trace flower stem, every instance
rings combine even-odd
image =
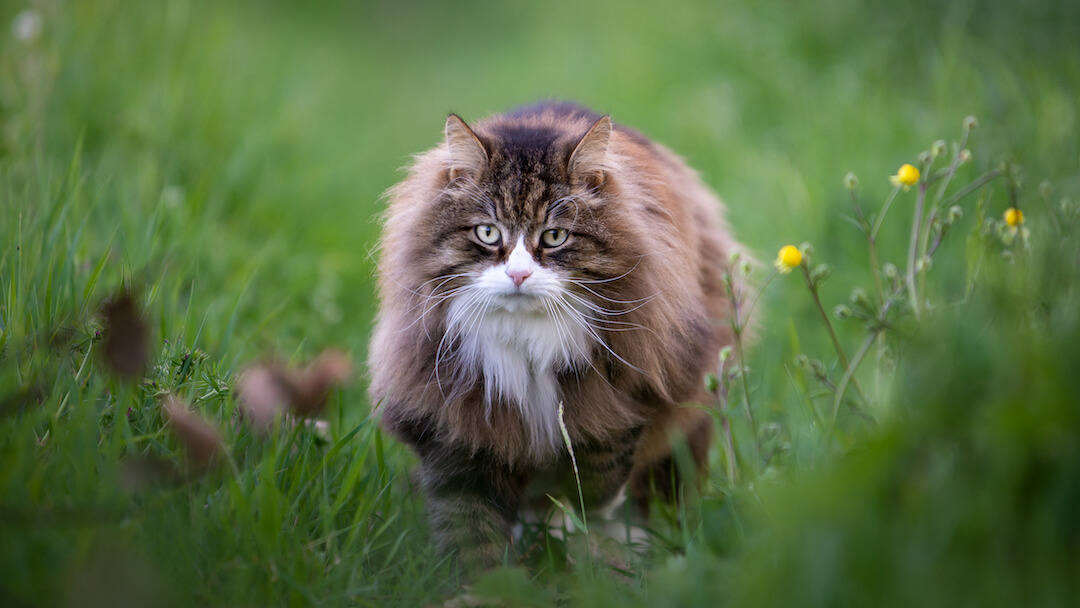
[[[817,308],[825,324],[832,341],[840,362],[846,372],[850,369],[850,365],[826,312],[820,300],[817,287],[811,279],[807,265],[803,264],[801,266],[806,283],[811,292],[812,297]],[[865,400],[865,394],[856,379],[854,384],[861,397]]]
[[[901,187],[896,185],[886,200],[880,213],[875,219],[873,226],[870,232],[870,239],[876,242],[877,235],[888,212]]]
[[[743,391],[743,398],[746,416],[754,441],[755,456],[760,460],[762,451],[755,421],[753,416],[748,381],[746,371],[742,336],[748,316],[739,305],[744,299],[741,293],[737,292],[734,278],[730,270],[726,275],[725,280],[732,307],[734,317],[732,327],[736,360],[739,366],[739,374]],[[751,308],[756,302],[761,293],[760,289],[751,304]]]
[[[721,415],[721,424],[724,436],[725,457],[727,461],[728,476],[730,484],[733,486],[738,482],[739,477],[734,446],[733,436],[729,419],[725,410]]]
[[[1001,176],[1006,172],[1002,169],[998,168],[990,171],[977,178],[948,199],[941,206],[947,207],[957,202],[973,192],[977,190],[987,183]]]
[[[879,331],[873,331],[866,338],[855,355],[852,366],[848,367],[838,386],[834,399],[833,409],[828,431],[830,437],[835,429],[839,409],[848,384],[854,380],[854,375],[855,371],[862,361],[877,337]]]
[[[926,195],[926,185],[924,181],[919,187],[909,247],[907,270],[907,283],[912,309],[917,321],[921,317],[915,280],[916,270],[916,255],[920,234],[922,230],[922,218]]]

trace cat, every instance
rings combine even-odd
[[[679,404],[707,402],[703,377],[717,368],[719,349],[732,343],[731,303],[723,281],[732,253],[742,250],[721,218],[722,204],[680,158],[642,135],[578,105],[548,101],[494,116],[470,126],[453,113],[447,117],[444,142],[415,158],[405,179],[389,190],[379,254],[379,310],[369,351],[370,397],[386,429],[413,449],[420,459],[417,478],[425,493],[433,540],[441,552],[455,551],[468,570],[491,567],[503,559],[511,540],[511,529],[527,497],[535,492],[579,496],[562,426],[574,451],[585,508],[611,507],[629,495],[643,508],[655,491],[670,499],[675,485],[670,436],[684,436],[698,472],[704,470],[713,427],[709,412]]]

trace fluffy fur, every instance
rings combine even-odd
[[[405,180],[390,190],[380,254],[380,310],[370,350],[371,396],[381,412],[383,425],[418,453],[435,539],[445,549],[458,548],[469,564],[489,565],[501,555],[522,500],[538,483],[567,487],[569,470],[557,414],[559,403],[578,458],[586,499],[593,507],[607,504],[628,486],[638,502],[646,502],[650,488],[671,489],[670,479],[649,476],[670,470],[669,433],[685,434],[697,464],[704,465],[712,418],[699,410],[680,408],[680,403],[704,401],[703,374],[716,368],[719,349],[731,341],[723,276],[729,255],[739,248],[720,219],[721,204],[678,157],[637,133],[571,104],[541,104],[483,120],[471,128],[453,114],[448,118],[444,143],[416,158]]]

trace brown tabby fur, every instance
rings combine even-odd
[[[587,503],[602,506],[627,486],[638,503],[646,505],[651,487],[670,494],[671,432],[686,436],[696,464],[703,468],[713,428],[709,414],[679,405],[706,402],[702,377],[717,367],[719,349],[732,342],[723,277],[731,253],[740,249],[721,219],[721,203],[677,156],[639,134],[571,103],[546,103],[489,118],[469,128],[452,115],[448,121],[448,141],[416,158],[405,180],[390,190],[380,254],[380,310],[370,350],[371,396],[387,429],[414,448],[421,460],[420,479],[426,491],[435,540],[444,550],[458,549],[467,565],[489,566],[500,558],[525,495],[542,478],[571,491],[566,449],[538,450],[518,409],[498,401],[485,408],[482,374],[467,370],[442,341],[447,325],[448,292],[459,281],[438,279],[461,269],[480,268],[505,261],[512,243],[490,252],[467,238],[473,228],[495,216],[505,225],[539,231],[549,215],[573,216],[572,242],[554,251],[532,244],[529,251],[540,265],[569,269],[578,277],[605,281],[578,295],[624,313],[597,327],[608,348],[593,343],[588,366],[559,371],[558,383],[566,425],[576,453]]]

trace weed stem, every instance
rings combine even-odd
[[[803,272],[803,276],[810,291],[815,304],[824,322],[834,346],[840,362],[846,372],[850,370],[850,365],[827,314],[820,300],[817,287],[811,279],[807,265],[803,264],[801,267]],[[861,397],[865,400],[865,394],[856,379],[854,384]]]

